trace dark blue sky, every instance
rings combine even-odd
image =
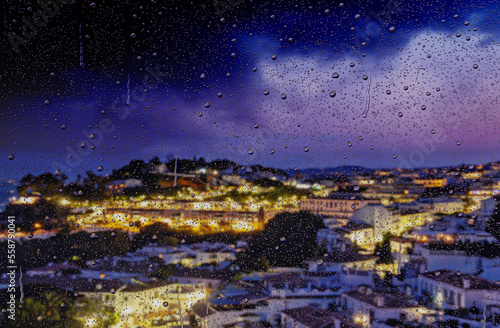
[[[5,61],[1,68],[2,101],[0,111],[4,127],[1,138],[0,155],[3,164],[0,179],[18,178],[27,173],[54,172],[57,168],[71,175],[104,166],[104,174],[136,158],[148,159],[173,154],[182,157],[228,158],[243,163],[258,163],[278,167],[321,167],[353,164],[370,167],[429,166],[498,161],[499,85],[497,67],[499,52],[498,4],[493,1],[392,1],[326,2],[284,1],[272,5],[263,1],[242,0],[233,7],[226,3],[223,23],[211,2],[158,1],[140,5],[132,1],[113,4],[69,3],[61,8],[16,51],[11,49],[12,32],[21,35],[23,25],[41,8],[36,4],[17,7],[11,4],[5,6],[4,38],[0,50]],[[80,35],[82,39],[84,67],[80,67]]]

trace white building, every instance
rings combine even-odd
[[[462,274],[455,271],[445,270],[429,272],[424,273],[419,276],[419,295],[428,295],[432,298],[434,306],[439,309],[449,309],[470,308],[475,306],[481,309],[485,308],[488,313],[491,307],[500,305],[500,285],[479,277],[469,274]]]
[[[356,289],[342,294],[341,304],[346,310],[349,319],[359,326],[366,328],[371,328],[376,322],[381,323],[385,322],[389,319],[394,319],[405,322],[430,323],[434,314],[433,312],[411,301],[406,299],[404,295],[381,294],[374,291],[370,288],[365,286],[360,286]]]

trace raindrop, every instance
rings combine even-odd
[[[432,131],[431,129],[431,134],[435,134],[436,132],[436,131],[434,128]]]
[[[398,156],[394,154],[392,157],[394,159],[398,158],[396,157]]]
[[[264,95],[269,95],[269,90],[265,90],[264,93]]]
[[[354,18],[355,20],[359,20],[361,16],[360,14],[356,14]]]
[[[168,302],[164,302],[163,305],[164,307],[168,307]]]
[[[231,56],[231,57],[236,58],[237,57],[236,53],[232,53]]]
[[[272,154],[276,153],[275,152],[275,150],[273,149],[269,152]]]
[[[355,65],[354,61],[353,63],[352,61],[349,65],[350,67],[354,67]]]
[[[462,145],[461,144],[460,140],[459,142],[458,140],[456,144],[458,145],[456,146],[458,146]]]
[[[456,37],[461,37],[461,33],[457,32],[459,33],[456,33]]]
[[[304,147],[304,151],[307,152],[309,151],[309,147],[305,146],[307,147]]]
[[[350,142],[347,143],[348,147],[352,147],[352,143]]]
[[[339,73],[337,72],[336,72],[332,74],[332,78],[338,78],[339,77]]]
[[[247,153],[251,155],[254,154],[254,150],[253,149],[249,149],[248,148]]]
[[[421,108],[421,110],[426,110],[426,106],[424,105],[422,105]]]
[[[90,237],[92,239],[97,239],[98,237],[96,233],[92,233]]]
[[[281,96],[282,99],[286,99],[287,97],[287,96],[284,92]]]
[[[479,68],[478,67],[478,64],[474,64],[473,67],[475,69]]]
[[[259,124],[255,123],[254,126],[255,129],[259,128]]]
[[[403,117],[403,113],[401,112],[399,112],[398,115],[398,117]]]
[[[13,154],[10,154],[8,157],[9,160],[13,160],[15,158]]]
[[[31,233],[29,233],[28,236],[28,238],[33,238],[33,234]]]
[[[205,108],[209,108],[210,107],[210,103],[208,102],[207,102],[204,104]]]
[[[276,60],[277,58],[277,56],[276,55],[272,55],[271,59],[272,57],[272,60]]]
[[[220,92],[216,95],[220,98],[222,98],[222,92]]]
[[[98,166],[97,170],[99,171],[103,171],[103,167],[102,166]]]
[[[82,148],[86,148],[86,144],[85,143],[81,143],[80,147]]]
[[[44,104],[47,105],[51,104],[50,103],[50,101],[49,100],[45,100]]]
[[[395,33],[395,28],[396,27],[392,26],[389,28],[389,32],[393,33],[394,31]]]
[[[391,93],[391,90],[387,90],[386,93],[388,95],[392,94]]]
[[[363,80],[367,80],[368,79],[368,75],[363,75],[363,78],[362,76]]]
[[[336,96],[336,91],[331,91],[333,92],[330,92],[329,96],[332,98]]]
[[[203,72],[200,76],[201,79],[205,79],[206,77],[206,76]]]

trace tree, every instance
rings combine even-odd
[[[62,292],[58,291],[48,291],[37,297],[30,297],[26,299],[21,309],[16,313],[17,319],[9,324],[13,327],[31,328],[50,327],[58,328],[69,327],[80,327],[79,323],[77,319],[78,311],[74,299]]]
[[[387,287],[393,287],[393,274],[391,272],[387,272],[384,277],[384,286]]]
[[[494,236],[499,240],[500,240],[500,203],[495,209],[494,213],[491,218],[487,221],[486,230],[486,231],[490,233]]]
[[[379,256],[377,263],[390,264],[394,263],[394,258],[391,251],[391,246],[390,242],[392,238],[392,236],[390,233],[386,233],[383,238],[383,241],[376,246],[375,250],[375,254]]]
[[[305,259],[313,256],[317,247],[316,238],[316,234],[319,229],[324,228],[323,220],[319,217],[306,212],[300,212],[296,213],[281,213],[276,215],[257,236],[250,241],[248,253],[253,253],[253,256],[258,257],[264,255],[272,266],[302,266]]]

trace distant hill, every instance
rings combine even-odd
[[[334,175],[342,174],[346,176],[350,176],[355,173],[356,174],[368,173],[373,174],[377,169],[366,168],[361,166],[337,166],[339,167],[327,168],[310,168],[294,170],[295,169],[286,169],[285,172],[290,176],[294,176],[298,173],[310,177],[326,177]]]

